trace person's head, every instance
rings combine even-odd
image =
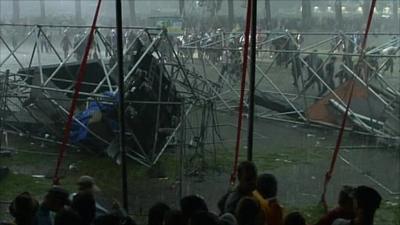
[[[218,225],[218,218],[216,215],[206,211],[199,211],[190,217],[188,225]]]
[[[208,212],[208,208],[206,203],[205,203],[204,199],[196,195],[190,195],[181,199],[180,204],[181,210],[185,219],[185,221],[189,221],[187,220],[196,213],[200,211],[204,211]]]
[[[90,176],[81,176],[78,180],[77,184],[78,186],[78,190],[80,191],[84,191],[95,192],[100,191],[100,190],[96,184],[94,178]]]
[[[44,200],[42,204],[46,206],[49,209],[54,212],[57,212],[64,208],[65,205],[69,205],[70,204],[69,197],[69,193],[65,189],[55,186],[57,187],[52,187],[47,193],[44,198]]]
[[[257,180],[257,184],[256,188],[259,193],[265,198],[269,198],[276,197],[277,193],[277,181],[274,175],[266,173],[258,176]]]
[[[260,225],[264,223],[264,219],[262,211],[259,204],[257,200],[251,197],[243,197],[239,202],[236,209],[235,216],[236,214],[237,224],[240,225]]]
[[[346,185],[344,185],[341,190],[339,194],[339,196],[338,203],[340,207],[349,212],[353,212],[353,201],[352,194],[354,190],[354,188],[350,186]]]
[[[287,215],[284,220],[284,225],[306,225],[306,224],[304,217],[300,214],[302,213],[296,212],[292,212]]]
[[[93,195],[89,193],[82,192],[77,194],[76,194],[73,199],[71,206],[71,208],[77,212],[81,218],[82,222],[83,225],[87,225],[92,223],[94,218],[95,218],[96,206],[95,200]]]
[[[166,212],[170,210],[169,206],[165,204],[160,202],[161,203],[157,203],[150,208],[148,214],[148,225],[162,225],[163,220],[166,213]]]
[[[164,220],[163,225],[185,225],[185,221],[182,212],[178,210],[171,210],[165,213]]]
[[[12,201],[12,202],[9,207],[10,214],[15,218],[15,221],[17,225],[26,225],[33,224],[34,219],[39,205],[37,201],[28,192],[24,192],[20,194]]]
[[[239,190],[245,194],[250,193],[256,188],[257,171],[256,167],[253,162],[248,161],[244,161],[240,163],[238,167],[238,171],[237,175],[239,183]]]
[[[221,215],[219,219],[219,225],[237,225],[237,221],[235,216],[233,214],[229,213],[224,213],[226,214]]]
[[[375,189],[365,186],[358,186],[354,191],[353,195],[354,199],[353,203],[356,215],[359,219],[361,219],[367,224],[373,221],[373,219],[375,212],[379,207],[382,199],[380,195]]]
[[[71,209],[61,209],[56,215],[54,219],[54,225],[77,225],[81,224],[81,220],[79,214],[73,210]]]

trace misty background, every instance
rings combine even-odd
[[[370,2],[369,0],[290,0],[258,0],[258,15],[260,27],[272,29],[283,25],[287,28],[299,30],[307,29],[322,30],[332,30],[332,26],[338,30],[360,30],[367,12]],[[154,22],[149,18],[166,16],[182,18],[186,26],[193,27],[198,26],[215,27],[223,27],[230,30],[238,23],[241,27],[244,19],[246,0],[123,0],[124,25],[154,26]],[[73,24],[88,25],[92,19],[96,5],[97,0],[0,0],[0,19],[2,23],[43,24],[71,25]],[[399,0],[377,1],[374,29],[395,32],[399,30],[398,14],[399,8]],[[99,24],[104,25],[115,25],[115,0],[103,0]]]

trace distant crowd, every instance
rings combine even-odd
[[[190,195],[180,199],[180,209],[170,208],[167,204],[160,202],[156,203],[149,209],[147,225],[306,225],[306,221],[300,212],[286,212],[277,198],[278,182],[274,175],[265,173],[257,175],[257,168],[252,162],[244,161],[239,164],[237,172],[238,185],[222,196],[218,203],[219,213],[211,212],[205,199],[197,195]],[[28,192],[21,193],[12,202],[9,207],[9,211],[14,220],[10,222],[0,222],[1,225],[136,225],[135,221],[115,202],[110,210],[103,207],[97,202],[95,193],[100,190],[96,185],[93,178],[89,176],[82,176],[78,182],[78,189],[76,193],[71,194],[60,186],[55,186],[50,189],[40,203]],[[363,186],[353,187],[344,185],[338,197],[338,206],[327,212],[315,225],[373,225],[375,212],[380,207],[381,195],[371,187]]]

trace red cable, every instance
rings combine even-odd
[[[328,209],[326,198],[327,186],[332,176],[341,145],[344,132],[345,125],[353,95],[353,91],[355,83],[353,79],[350,84],[350,93],[345,112],[342,119],[342,122],[337,140],[334,152],[332,158],[329,170],[326,172],[325,177],[323,189],[323,192],[321,196],[321,203],[322,203],[325,210],[326,212]],[[363,59],[364,55],[364,51],[366,44],[371,24],[376,3],[377,0],[372,0],[369,14],[366,29],[364,34],[364,38],[361,47],[361,53],[358,61],[360,62]],[[360,64],[359,62],[358,65]]]
[[[239,107],[239,111],[237,127],[236,143],[235,150],[235,156],[234,160],[233,169],[230,179],[230,183],[233,185],[235,183],[237,170],[238,161],[240,148],[241,134],[242,122],[243,110],[244,92],[246,79],[247,67],[248,58],[249,38],[250,29],[251,15],[251,8],[252,0],[248,0],[247,3],[246,25],[245,30],[244,37],[243,58],[242,75],[240,93]]]
[[[337,140],[334,152],[332,158],[329,170],[326,172],[325,177],[322,196],[321,197],[321,201],[326,212],[328,209],[327,203],[326,201],[326,197],[327,187],[330,180],[332,176],[340,148],[342,142],[342,138],[344,133],[345,124],[346,124],[347,117],[352,99],[353,95],[354,81],[355,80],[351,81],[350,93],[347,104],[345,112],[343,116],[339,134]]]
[[[89,35],[89,38],[87,43],[82,61],[80,67],[78,76],[75,85],[74,89],[75,89],[70,108],[67,121],[65,125],[63,139],[62,143],[60,146],[59,154],[57,162],[53,179],[53,185],[59,185],[59,171],[64,158],[64,156],[68,142],[69,142],[70,130],[71,130],[74,112],[76,108],[77,101],[81,87],[81,84],[85,75],[88,57],[89,53],[92,43],[97,21],[102,0],[98,0],[98,2],[95,14]]]

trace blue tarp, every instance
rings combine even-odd
[[[111,118],[107,117],[111,111],[115,110],[116,105],[117,101],[116,95],[108,92],[104,95],[111,97],[113,103],[104,104],[97,101],[91,101],[87,109],[75,115],[75,118],[79,120],[85,127],[80,124],[74,120],[72,126],[70,134],[70,141],[72,144],[76,144],[88,138],[88,132],[87,127],[90,119],[95,113],[100,112],[102,113],[103,120],[106,120],[113,129],[117,129],[117,118]]]

